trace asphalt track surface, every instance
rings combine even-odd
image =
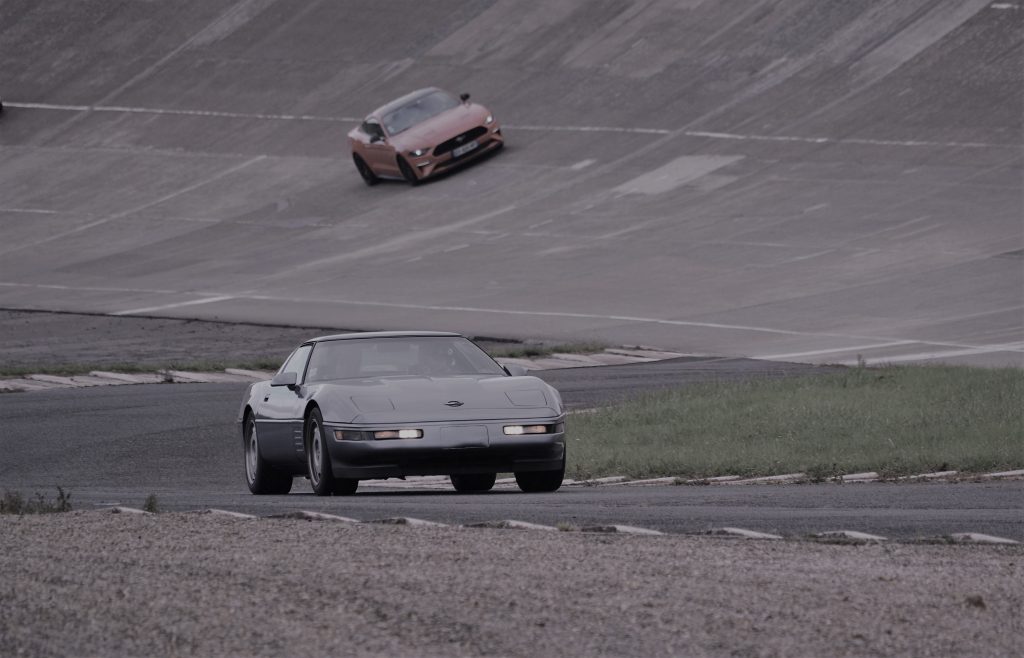
[[[293,0],[189,0],[171,3],[3,0],[0,4],[0,92],[7,110],[0,120],[0,307],[207,318],[362,329],[441,328],[479,335],[642,343],[686,353],[824,362],[933,360],[1020,366],[1024,347],[1022,193],[1022,50],[1024,15],[1018,4],[985,0],[789,1],[650,3],[583,0],[379,3]],[[363,186],[346,153],[344,135],[371,107],[427,84],[470,92],[504,121],[509,145],[505,152],[431,184]]]
[[[517,491],[495,491],[481,495],[457,495],[453,491],[417,490],[388,491],[363,485],[355,497],[314,497],[304,480],[298,479],[291,495],[262,497],[251,496],[244,485],[240,436],[234,421],[245,385],[169,384],[71,389],[0,396],[0,480],[3,486],[30,496],[38,492],[52,498],[58,485],[70,492],[77,510],[106,505],[142,506],[148,495],[156,494],[160,510],[175,511],[217,508],[263,515],[302,510],[322,511],[363,520],[404,516],[455,524],[512,519],[552,525],[626,524],[675,533],[696,533],[727,525],[797,537],[832,530],[854,530],[902,539],[932,538],[959,532],[980,532],[1024,541],[1024,482],[893,483],[738,486],[567,487],[554,494],[524,494]],[[598,389],[584,384],[564,393],[570,404],[584,407],[607,398],[610,384]],[[564,383],[574,372],[585,370],[589,375],[613,367],[560,371]]]

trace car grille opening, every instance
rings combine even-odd
[[[478,126],[438,145],[433,152],[434,156],[439,156],[450,152],[459,146],[485,135],[489,130],[483,126]]]

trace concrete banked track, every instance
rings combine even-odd
[[[1022,5],[972,0],[657,2],[567,0],[478,2],[250,0],[147,2],[0,0],[0,92],[7,110],[0,119],[0,306],[362,328],[455,329],[466,333],[649,344],[685,352],[827,362],[933,360],[1020,365],[1024,348],[1022,197]],[[428,84],[471,93],[504,121],[509,147],[500,155],[428,185],[364,187],[352,166],[344,135],[370,108]]]

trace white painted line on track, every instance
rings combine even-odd
[[[153,200],[132,208],[124,210],[76,227],[27,244],[22,244],[0,251],[0,255],[29,248],[33,248],[46,243],[79,233],[155,206],[209,184],[243,169],[267,158],[264,154],[246,160],[201,180]]]
[[[913,344],[917,342],[912,340],[900,340],[880,343],[862,344],[808,351],[784,353],[780,354],[757,355],[750,358],[768,360],[783,360],[791,358],[816,356],[833,353],[849,352],[890,347]]]
[[[667,135],[678,134],[684,136],[719,140],[785,142],[815,144],[837,144],[879,146],[910,147],[997,148],[1008,148],[1019,149],[1018,145],[974,142],[946,142],[911,140],[892,140],[857,138],[841,138],[780,135],[741,134],[710,131],[678,131],[674,129],[610,126],[534,125],[503,124],[506,129],[526,131]],[[75,105],[28,102],[5,102],[5,107],[56,111],[128,113],[256,120],[355,123],[362,121],[363,117],[231,112],[96,104],[92,105]]]
[[[24,102],[6,102],[4,107],[13,107],[25,109],[35,109],[80,112],[90,111],[100,113],[126,113],[189,116],[264,120],[357,123],[363,120],[357,117],[252,113],[198,110],[153,108],[109,105],[72,105]]]
[[[5,213],[16,213],[33,214],[52,215],[59,214],[59,211],[38,209],[14,208],[0,208],[0,212]]]
[[[213,303],[234,299],[234,296],[228,295],[204,298],[182,302],[162,305],[125,310],[112,313],[109,315],[118,316],[144,314],[169,309]]]
[[[962,356],[971,356],[999,352],[1024,352],[1024,348],[1019,342],[1009,344],[998,344],[985,346],[965,347],[949,350],[941,350],[899,355],[880,357],[872,359],[865,359],[866,364],[886,364],[952,358]],[[857,361],[844,360],[839,365],[858,365]]]
[[[409,232],[369,247],[364,248],[298,264],[288,269],[284,274],[291,275],[297,272],[325,265],[334,265],[352,260],[369,257],[373,257],[400,250],[420,242],[461,230],[467,227],[487,221],[515,209],[515,205],[508,205],[492,211],[447,224],[427,229]]]

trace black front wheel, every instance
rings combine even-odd
[[[417,185],[420,181],[412,167],[403,157],[398,156],[398,167],[404,179],[412,185]]]
[[[492,489],[496,480],[496,473],[482,473],[480,474],[454,474],[450,475],[450,479],[456,491],[462,493],[479,493],[488,491]]]
[[[353,159],[358,172],[367,186],[374,186],[381,181],[369,166],[358,154],[354,154]]]
[[[261,456],[258,434],[254,416],[250,412],[245,419],[243,427],[243,438],[246,480],[251,493],[259,495],[281,495],[289,493],[292,486],[293,478],[291,474],[278,472]]]
[[[354,494],[358,486],[358,479],[335,478],[333,474],[327,446],[327,435],[324,429],[321,412],[317,408],[313,408],[306,420],[305,427],[305,445],[307,457],[307,466],[308,476],[314,492],[319,496],[342,495],[349,495]]]

